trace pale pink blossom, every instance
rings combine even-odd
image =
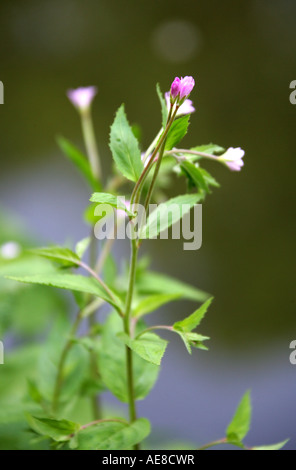
[[[81,87],[76,89],[72,89],[67,91],[67,95],[69,99],[76,108],[81,111],[87,110],[90,106],[94,98],[97,93],[97,88],[94,86],[90,86],[88,87]]]
[[[244,157],[245,153],[240,147],[236,148],[231,147],[227,149],[227,150],[224,154],[218,157],[218,159],[226,164],[230,170],[235,171],[240,171],[241,169],[244,165],[244,163],[242,159]]]

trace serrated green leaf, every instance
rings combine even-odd
[[[180,292],[175,294],[160,294],[152,295],[141,300],[137,302],[133,309],[133,317],[140,317],[154,311],[169,302],[179,299],[181,296]]]
[[[181,321],[174,323],[173,327],[174,329],[186,332],[190,332],[200,324],[206,313],[208,308],[210,305],[213,299],[213,297],[211,297],[200,307],[193,313],[188,317]]]
[[[189,212],[192,206],[202,199],[202,195],[198,194],[185,194],[171,199],[159,205],[149,216],[146,222],[146,224],[142,227],[139,238],[141,239],[157,237],[159,233],[167,229],[172,225],[181,219],[185,214]]]
[[[66,267],[78,266],[80,262],[80,257],[70,249],[57,246],[53,246],[51,247],[46,247],[36,248],[28,250],[31,254],[44,257],[51,260],[59,263]]]
[[[91,195],[90,201],[93,202],[100,204],[107,204],[117,209],[125,211],[128,215],[132,216],[132,217],[136,215],[129,211],[123,201],[123,197],[113,195],[109,193],[105,193],[99,192],[100,193],[95,193]]]
[[[287,439],[283,441],[282,442],[270,445],[262,446],[256,446],[251,448],[251,450],[261,450],[266,451],[279,450],[281,449],[288,443],[289,439]]]
[[[95,279],[83,276],[66,273],[55,272],[53,273],[43,274],[31,276],[17,277],[19,276],[5,276],[9,279],[25,283],[46,285],[63,289],[78,291],[87,293],[101,298],[117,308],[119,307],[121,303],[114,293],[113,294],[117,302],[112,299]]]
[[[122,321],[114,311],[108,318],[103,327],[100,350],[98,356],[99,368],[103,382],[108,389],[121,401],[128,402],[126,368],[126,355],[124,343],[118,338],[117,334],[122,331]],[[157,379],[159,371],[159,367],[146,361],[137,355],[133,353],[133,364],[135,397],[137,400],[144,399],[153,387]],[[142,324],[141,329],[144,329]]]
[[[189,354],[193,353],[192,352],[191,347],[194,347],[198,349],[204,350],[208,350],[208,349],[203,343],[203,341],[207,340],[210,338],[196,333],[184,332],[186,331],[173,330],[180,335],[182,339]]]
[[[60,442],[69,440],[71,435],[77,432],[80,428],[80,424],[71,421],[65,420],[59,420],[44,418],[38,418],[31,415],[27,413],[26,417],[29,424],[32,429],[37,433],[44,436],[49,437],[55,441]]]
[[[89,246],[91,241],[91,239],[90,237],[86,237],[78,242],[75,247],[75,252],[80,259],[81,259]]]
[[[168,342],[164,340],[154,333],[147,332],[142,335],[137,339],[131,339],[126,333],[122,332],[117,335],[128,347],[142,358],[147,361],[151,363],[156,365],[160,365],[163,355],[167,346]]]
[[[166,139],[165,147],[165,151],[171,150],[174,147],[183,139],[187,132],[189,124],[190,117],[190,113],[186,115],[176,119],[171,126]]]
[[[160,103],[161,107],[162,121],[162,125],[163,129],[165,129],[167,121],[168,113],[168,111],[165,98],[161,91],[159,83],[157,83],[156,88],[157,93]]]
[[[138,143],[127,120],[123,104],[118,110],[114,121],[111,127],[110,138],[110,148],[115,162],[118,168],[124,176],[132,181],[137,181],[143,170],[143,164],[141,158],[141,154]]]
[[[208,186],[203,174],[200,170],[200,168],[196,167],[193,163],[188,161],[185,161],[180,164],[181,168],[186,175],[193,183],[196,188],[206,192],[209,192]]]
[[[248,390],[243,397],[237,408],[232,420],[226,430],[226,434],[228,441],[237,441],[241,442],[247,434],[250,428],[251,416],[252,409],[251,408],[250,393]]]
[[[143,271],[137,276],[136,282],[137,292],[140,294],[180,294],[180,298],[200,302],[202,302],[209,298],[209,294],[195,287],[173,278],[167,275],[151,271]]]
[[[100,191],[101,185],[99,181],[94,177],[89,163],[87,158],[75,145],[68,140],[62,137],[57,137],[57,142],[64,154],[76,167],[85,178],[89,184],[93,191]]]
[[[150,434],[150,422],[144,418],[140,418],[131,424],[120,422],[104,422],[87,428],[81,431],[77,434],[78,450],[127,450],[143,440]]]

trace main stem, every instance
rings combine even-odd
[[[93,417],[96,420],[101,419],[102,415],[100,399],[96,394],[91,396],[91,405]],[[94,380],[98,377],[99,373],[98,369],[96,353],[94,351],[90,351],[90,371],[91,375]],[[90,264],[92,269],[95,264],[97,255],[96,250],[96,240],[93,233],[91,233],[90,252]],[[90,315],[88,318],[88,323],[89,329],[91,332],[92,327],[96,324],[96,320],[95,315]]]
[[[130,268],[128,289],[126,301],[126,306],[124,318],[124,331],[129,337],[131,333],[131,307],[134,289],[136,268],[137,259],[138,251],[138,247],[137,240],[133,239],[131,242],[131,253]],[[127,382],[128,396],[129,410],[129,414],[130,422],[134,422],[137,418],[135,400],[134,386],[133,369],[133,361],[132,350],[126,345],[126,360]]]

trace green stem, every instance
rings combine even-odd
[[[213,447],[221,444],[225,444],[227,443],[227,439],[225,438],[218,440],[210,442],[210,443],[204,445],[197,449],[198,450],[205,450],[211,447]]]
[[[99,420],[102,416],[100,397],[95,394],[90,397],[91,405],[92,412],[94,420]],[[92,379],[96,380],[99,375],[97,356],[95,351],[90,351],[90,372]],[[91,237],[89,258],[89,262],[91,267],[93,268],[97,256],[97,252],[96,240],[93,233],[91,233]],[[88,322],[89,330],[91,331],[93,327],[96,323],[95,315],[90,315],[88,318]],[[93,297],[90,298],[93,300]]]
[[[217,156],[209,154],[202,152],[192,150],[182,149],[175,149],[165,152],[166,155],[173,155],[173,156],[177,154],[186,154],[198,156],[208,159],[213,160],[219,160],[219,156]]]
[[[124,319],[124,331],[129,337],[131,333],[131,307],[134,289],[136,268],[138,249],[137,240],[133,239],[131,242],[131,255],[130,268],[128,289],[126,301],[126,305]],[[126,345],[126,362],[127,384],[128,399],[129,409],[129,418],[131,423],[135,421],[137,418],[134,388],[133,365],[133,359],[132,350]],[[134,450],[138,450],[139,448],[137,444],[134,448]]]
[[[82,129],[85,143],[89,160],[94,177],[100,180],[102,175],[100,160],[93,125],[90,108],[81,113],[81,117]]]
[[[79,311],[75,321],[71,329],[69,337],[62,351],[58,365],[58,370],[55,384],[54,389],[52,404],[52,414],[54,415],[58,412],[59,399],[63,383],[64,367],[68,353],[72,346],[73,335],[74,337],[82,319],[82,311]]]
[[[138,192],[140,192],[142,188],[148,174],[153,164],[156,155],[161,147],[167,136],[170,128],[174,120],[179,107],[180,106],[176,106],[175,110],[172,115],[170,119],[169,118],[165,129],[149,160],[147,165],[144,169],[141,175],[134,188],[131,198],[131,207],[136,197]],[[171,112],[170,110],[170,114],[171,116]]]

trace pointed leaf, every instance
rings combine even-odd
[[[133,309],[133,316],[138,317],[145,315],[151,312],[156,310],[167,303],[180,298],[182,294],[177,293],[175,294],[160,294],[152,295],[143,299],[141,299]]]
[[[80,429],[80,424],[71,421],[65,420],[59,420],[43,418],[39,418],[26,414],[27,420],[32,429],[37,433],[44,436],[49,437],[58,442],[65,441],[70,439],[70,435],[76,432]]]
[[[99,368],[103,382],[110,391],[120,400],[124,402],[128,402],[126,369],[126,348],[122,340],[118,338],[117,334],[122,331],[122,320],[114,311],[108,318],[103,327],[101,346],[98,356]],[[144,399],[153,387],[157,379],[159,371],[159,367],[146,361],[134,353],[133,358],[133,368],[135,380],[134,383],[135,397],[137,400]],[[143,325],[140,327],[143,329]]]
[[[59,263],[66,267],[78,266],[80,262],[79,256],[70,249],[57,246],[53,246],[51,247],[46,247],[36,248],[27,250],[32,254],[50,259]]]
[[[226,434],[228,441],[237,441],[241,442],[247,434],[250,428],[251,416],[251,408],[250,393],[251,392],[247,391],[240,402],[229,426],[227,427]]]
[[[279,443],[270,445],[262,446],[258,446],[252,447],[251,451],[252,450],[267,450],[265,451],[279,450],[283,448],[287,443],[290,440],[288,439],[285,440]]]
[[[180,294],[180,298],[191,300],[199,302],[202,302],[209,298],[209,294],[195,287],[173,278],[167,275],[151,271],[141,272],[136,281],[136,284],[138,293],[143,294]]]
[[[168,342],[164,340],[157,335],[153,333],[148,332],[143,334],[137,339],[132,339],[125,333],[122,332],[117,335],[126,345],[142,358],[147,361],[151,363],[159,366]]]
[[[174,121],[168,133],[168,134],[165,145],[165,149],[166,151],[170,150],[174,147],[183,139],[187,132],[189,124],[190,114],[189,114],[179,118]]]
[[[185,194],[171,199],[159,205],[149,216],[145,224],[142,228],[140,234],[140,239],[157,237],[159,233],[165,230],[178,221],[187,213],[189,212],[192,206],[202,199],[202,195],[198,194]]]
[[[136,216],[130,211],[129,211],[123,201],[124,197],[116,196],[108,193],[104,193],[100,192],[99,193],[95,193],[91,195],[90,201],[93,202],[100,204],[107,204],[117,209],[125,211],[128,215],[132,216]]]
[[[99,191],[101,188],[100,182],[94,178],[90,165],[86,156],[78,149],[68,140],[62,137],[58,137],[57,142],[59,146],[65,155],[76,167],[82,174],[85,178],[89,184],[92,190]]]
[[[94,279],[83,276],[66,273],[55,272],[53,273],[43,274],[31,276],[18,277],[16,276],[5,276],[9,279],[21,282],[33,284],[38,284],[50,286],[65,289],[83,292],[99,297],[118,308],[121,303],[114,293],[113,294],[116,299],[116,303],[106,292],[98,282]]]
[[[114,121],[111,127],[110,140],[110,147],[115,162],[118,168],[124,176],[132,181],[137,181],[144,168],[141,159],[141,153],[137,141],[127,120],[123,104],[118,110]]]
[[[213,299],[213,297],[209,299],[200,307],[192,314],[188,317],[181,321],[176,322],[173,326],[174,329],[182,331],[189,332],[191,331],[198,326],[204,317]]]
[[[125,450],[129,449],[146,438],[150,432],[150,422],[144,418],[140,418],[131,424],[122,422],[103,422],[99,424],[91,426],[81,431],[77,435],[78,450]]]
[[[91,239],[90,237],[86,237],[78,242],[75,247],[75,251],[80,260],[81,259],[89,246],[91,241]]]
[[[206,192],[209,192],[208,186],[206,181],[202,173],[199,168],[195,166],[192,162],[187,161],[183,161],[180,165],[182,169],[187,176],[193,183],[196,188]]]

